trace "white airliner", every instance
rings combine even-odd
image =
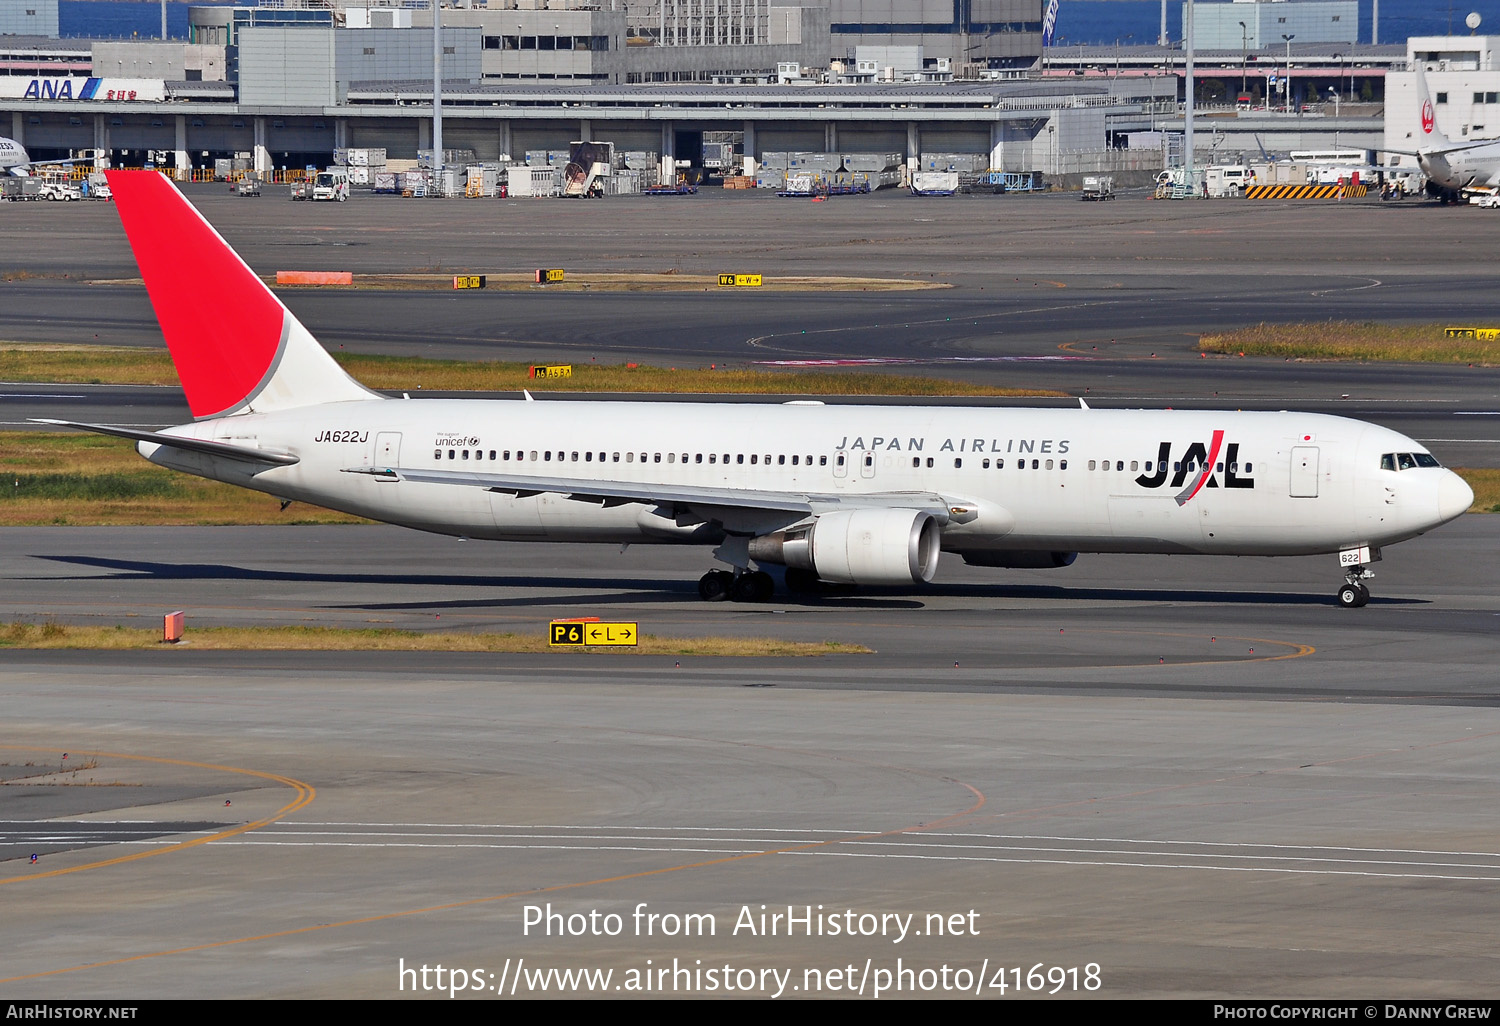
[[[1465,142],[1452,141],[1437,127],[1435,110],[1426,79],[1425,69],[1419,68],[1416,75],[1418,94],[1418,121],[1407,137],[1416,140],[1415,149],[1387,151],[1416,157],[1419,166],[1432,186],[1443,196],[1444,202],[1458,199],[1460,191],[1467,188],[1500,186],[1500,139],[1488,139]]]
[[[1473,500],[1470,488],[1413,440],[1385,428],[1344,418],[1296,413],[1060,410],[789,404],[390,399],[352,380],[171,183],[155,172],[109,172],[118,209],[196,421],[160,432],[51,421],[137,440],[141,456],[166,467],[423,531],[485,539],[715,545],[713,556],[733,570],[711,570],[698,583],[703,599],[764,600],[773,590],[766,564],[782,565],[793,591],[836,585],[919,585],[932,580],[942,551],[986,567],[1066,567],[1079,552],[1275,555],[1336,553],[1346,578],[1337,601],[1354,608],[1369,599],[1365,581],[1383,546],[1421,534],[1462,514]]]
[[[0,137],[0,173],[21,177],[29,176],[31,168],[76,163],[80,162],[71,159],[63,160],[33,161],[23,146],[14,139]]]
[[[24,147],[14,139],[0,137],[0,172],[12,174],[24,175],[32,162]]]

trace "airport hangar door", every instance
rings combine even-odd
[[[43,113],[30,113],[25,116],[22,142],[33,160],[53,160],[70,158],[73,151],[94,148],[93,114],[75,115],[50,111]]]

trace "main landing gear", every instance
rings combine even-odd
[[[1362,582],[1373,577],[1373,571],[1362,565],[1349,568],[1346,572],[1346,582],[1337,593],[1338,604],[1344,608],[1358,608],[1366,605],[1370,597],[1369,588]]]
[[[698,584],[699,596],[706,601],[717,601],[728,599],[739,602],[762,602],[770,600],[774,593],[774,582],[772,577],[763,571],[741,569],[734,573],[721,570],[713,570],[703,575]]]

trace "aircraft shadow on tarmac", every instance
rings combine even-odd
[[[326,604],[330,609],[409,610],[551,606],[577,601],[598,605],[677,604],[690,597],[697,604],[696,580],[631,579],[619,577],[370,573],[272,570],[221,564],[157,562],[100,557],[32,554],[34,558],[112,571],[111,578],[172,581],[250,581],[407,587],[434,586],[530,591],[540,594],[485,598],[466,598],[423,601]],[[970,598],[980,602],[1001,599],[1038,600],[1082,599],[1140,603],[1181,602],[1212,604],[1332,606],[1335,600],[1325,594],[1221,589],[1072,587],[1041,585],[947,583],[924,586],[920,594],[879,588],[808,595],[777,595],[776,604],[895,609],[923,608],[927,597]],[[1420,606],[1430,604],[1428,600],[1397,597],[1371,597],[1371,606]],[[81,575],[70,579],[83,581],[103,579],[98,575]],[[560,585],[575,594],[558,595]]]

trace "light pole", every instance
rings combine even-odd
[[[1334,150],[1338,149],[1338,122],[1340,106],[1340,95],[1337,87],[1330,87],[1329,92],[1335,103]]]
[[[1287,112],[1290,112],[1290,43],[1295,38],[1295,34],[1282,34],[1282,37],[1286,44],[1286,74],[1283,82],[1284,106]]]
[[[1239,26],[1242,30],[1242,80],[1241,95],[1246,94],[1247,84],[1246,72],[1247,58],[1247,28],[1245,22],[1239,21]]]

